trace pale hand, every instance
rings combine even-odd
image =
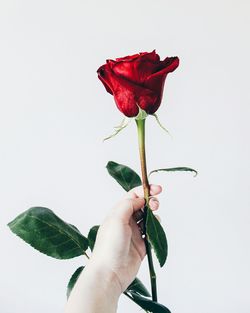
[[[144,241],[139,228],[133,216],[134,213],[141,210],[145,204],[142,187],[137,187],[128,192],[125,198],[121,201],[113,208],[100,227],[97,235],[95,247],[92,255],[87,265],[81,274],[69,298],[66,308],[65,313],[107,313],[116,312],[116,309],[119,296],[125,291],[129,284],[133,281],[146,254]],[[150,195],[153,196],[161,193],[161,186],[155,185],[150,185]],[[157,198],[150,198],[150,206],[152,210],[157,210],[159,205]]]

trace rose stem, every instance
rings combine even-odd
[[[157,294],[156,275],[154,269],[153,261],[152,256],[151,246],[147,238],[146,231],[146,223],[147,211],[149,207],[150,186],[149,185],[147,173],[146,157],[145,148],[145,120],[147,119],[140,119],[136,120],[138,135],[139,150],[140,156],[141,169],[142,177],[142,181],[144,193],[144,197],[146,201],[146,204],[144,208],[144,231],[145,235],[144,239],[147,256],[148,260],[148,264],[151,282],[152,300],[157,302]]]

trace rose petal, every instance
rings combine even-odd
[[[143,84],[147,77],[154,73],[159,67],[159,56],[154,51],[150,53],[143,53],[131,56],[133,58],[127,57],[123,58],[118,62],[112,63],[112,69],[114,73],[120,76],[129,80],[134,83],[139,84]]]
[[[97,70],[98,76],[98,77],[102,82],[104,86],[107,91],[108,92],[112,95],[113,95],[112,88],[112,87],[108,78],[107,76],[106,78],[106,73],[105,75],[107,68],[106,70],[107,64],[106,64],[102,66]]]
[[[98,71],[98,77],[103,83],[106,89],[111,91],[114,96],[115,101],[118,108],[122,113],[129,117],[135,117],[139,113],[139,109],[137,103],[136,96],[136,92],[134,86],[132,85],[126,80],[114,74],[110,67],[108,63],[101,67]]]
[[[161,100],[162,99],[158,97],[158,95],[151,90],[145,88],[141,94],[138,99],[138,103],[139,107],[145,111],[149,114],[154,114],[152,113],[156,112],[160,105]]]
[[[159,56],[154,49],[151,53],[144,52],[128,56],[114,60],[109,59],[105,65],[101,66],[98,70],[98,76],[109,93],[113,95],[118,109],[124,114],[129,117],[135,117],[139,112],[139,108],[145,110],[148,114],[152,114],[156,112],[160,105],[162,97],[164,84],[167,74],[173,71],[178,67],[179,63],[178,57],[167,58],[161,62]]]
[[[161,63],[161,67],[164,66],[160,71],[156,72],[148,77],[145,82],[145,86],[150,89],[155,91],[156,92],[161,92],[161,94],[162,94],[164,82],[165,82],[165,79],[168,73],[172,72],[178,67],[179,63],[179,58],[177,57],[170,57],[172,58],[167,58]]]

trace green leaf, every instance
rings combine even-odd
[[[90,230],[88,234],[89,248],[90,246],[91,251],[93,251],[94,246],[96,239],[97,233],[100,226],[98,225],[94,226],[90,229]]]
[[[133,292],[141,295],[146,297],[150,297],[151,296],[149,292],[145,286],[143,284],[138,278],[135,278],[133,282],[129,285],[126,291],[131,292]]]
[[[78,268],[71,277],[67,286],[67,297],[68,299],[73,288],[81,273],[84,268],[84,266],[82,266]]]
[[[141,179],[137,173],[130,168],[124,165],[120,164],[117,163],[113,161],[109,161],[106,166],[107,169],[110,175],[127,191],[131,190],[133,188],[141,185],[142,184]]]
[[[170,310],[163,305],[153,301],[141,296],[136,293],[131,292],[131,296],[127,294],[128,297],[142,308],[147,311],[154,313],[171,313]]]
[[[47,255],[59,259],[70,259],[84,254],[88,247],[88,240],[80,232],[76,227],[65,222],[53,213],[53,211],[47,208],[41,207],[32,207],[18,216],[12,221],[8,225],[13,233],[17,235],[34,248]]]
[[[146,229],[147,237],[151,245],[152,246],[157,257],[161,267],[165,264],[167,258],[168,250],[167,239],[164,231],[160,223],[153,213],[152,212],[150,208],[147,208],[146,227]]]
[[[186,171],[195,173],[194,177],[195,176],[197,176],[198,172],[194,169],[187,167],[175,167],[173,168],[163,168],[154,170],[149,173],[149,176],[153,173],[164,171],[167,172],[182,171]]]

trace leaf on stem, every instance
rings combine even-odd
[[[154,170],[149,173],[149,176],[154,173],[159,172],[168,172],[183,171],[193,172],[195,174],[194,177],[197,176],[198,172],[194,169],[187,167],[175,167],[171,168],[162,168]]]
[[[142,308],[147,311],[154,313],[171,313],[169,309],[163,305],[159,303],[146,298],[139,295],[137,293],[131,292],[131,296],[128,295],[128,297]]]
[[[76,271],[75,271],[71,277],[67,286],[67,297],[68,299],[73,288],[81,273],[84,268],[84,266],[79,267]]]
[[[165,264],[167,258],[168,250],[167,240],[166,235],[163,228],[158,220],[152,212],[150,208],[147,208],[146,227],[146,231],[147,237],[156,255],[161,267]]]
[[[84,237],[76,227],[67,223],[61,219],[50,209],[42,207],[33,207],[19,215],[12,221],[8,225],[13,233],[14,233],[37,250],[49,256],[59,259],[70,259],[84,254],[88,247],[88,239]]]
[[[146,297],[150,297],[151,296],[149,292],[145,286],[143,284],[138,278],[135,278],[133,282],[130,284],[126,290],[126,292],[131,292],[131,293],[133,292]]]
[[[142,184],[141,179],[137,173],[133,170],[125,165],[119,164],[113,161],[109,161],[106,166],[107,169],[110,175],[127,191],[131,190],[133,188],[141,185]]]
[[[90,230],[88,234],[88,235],[89,246],[91,250],[92,252],[95,244],[95,243],[98,230],[100,226],[98,225],[94,226],[90,229]]]

